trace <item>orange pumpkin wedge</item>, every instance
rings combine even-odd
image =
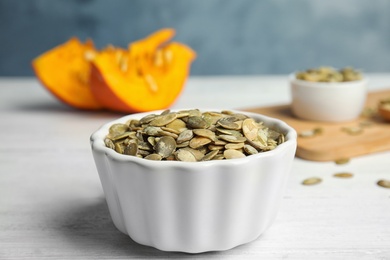
[[[90,71],[90,62],[96,54],[93,42],[89,39],[84,43],[80,42],[77,38],[73,37],[65,43],[54,48],[44,53],[33,60],[32,65],[35,73],[42,85],[61,101],[73,107],[81,109],[100,109],[102,107],[93,95],[91,91],[89,83]]]
[[[90,85],[92,92],[100,104],[107,108],[115,111],[128,112],[141,112],[168,108],[177,99],[183,88],[189,73],[191,64],[196,55],[194,51],[185,45],[174,42],[167,43],[174,35],[175,31],[172,29],[162,29],[144,39],[129,44],[128,50],[110,47],[98,53],[91,63],[91,74]]]

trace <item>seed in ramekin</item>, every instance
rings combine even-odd
[[[139,157],[151,160],[205,161],[209,160],[234,159],[272,150],[285,141],[285,136],[276,129],[271,129],[244,114],[227,111],[220,112],[208,111],[203,113],[197,109],[174,112],[167,110],[158,115],[154,114],[147,115],[139,120],[130,120],[125,124],[115,124],[110,127],[109,133],[105,139],[106,146],[122,154]]]

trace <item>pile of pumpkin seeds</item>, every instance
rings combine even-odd
[[[159,114],[150,114],[138,120],[133,118],[124,124],[120,123],[114,124],[109,128],[109,132],[104,141],[106,146],[121,154],[153,160],[173,160],[191,162],[240,158],[272,150],[285,141],[285,135],[276,129],[272,129],[257,121],[243,114],[229,111],[213,112],[214,111],[202,112],[196,109],[173,112],[166,110]]]
[[[362,79],[362,74],[358,71],[350,67],[346,67],[339,70],[337,70],[331,67],[320,67],[315,69],[308,69],[308,70],[296,73],[296,78],[302,80],[314,82],[339,82],[356,81]]]

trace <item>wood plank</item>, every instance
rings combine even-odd
[[[284,121],[294,128],[299,133],[307,130],[311,130],[318,127],[323,129],[323,133],[312,137],[298,137],[298,145],[296,155],[301,158],[314,161],[333,161],[342,158],[350,158],[382,151],[390,150],[390,123],[376,115],[369,117],[362,116],[355,120],[350,122],[336,123],[321,122],[309,121],[297,118],[292,113],[289,105],[285,105],[266,107],[250,108],[245,110],[262,114],[272,117],[278,118]],[[390,89],[368,93],[366,104],[366,108],[371,108],[375,109],[379,100],[390,96]],[[351,135],[342,130],[345,127],[363,126],[368,123],[371,125],[364,126],[361,134]]]

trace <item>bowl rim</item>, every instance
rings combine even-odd
[[[317,82],[307,81],[299,79],[296,78],[296,73],[298,72],[294,72],[288,75],[288,79],[290,83],[295,83],[299,84],[300,87],[321,88],[337,88],[342,86],[343,88],[350,87],[356,87],[356,85],[360,85],[364,86],[368,83],[369,79],[366,75],[363,74],[362,79],[353,81],[337,82]]]
[[[247,156],[243,158],[224,160],[205,161],[195,162],[169,161],[154,161],[127,155],[120,154],[104,145],[104,138],[108,132],[108,128],[115,123],[122,123],[132,118],[136,118],[137,119],[149,114],[160,113],[165,110],[154,110],[154,111],[138,113],[126,115],[106,123],[99,127],[90,137],[90,142],[92,150],[96,150],[102,152],[109,158],[118,161],[136,163],[148,167],[155,168],[170,167],[174,166],[195,168],[202,167],[209,167],[215,165],[227,166],[231,165],[244,164],[251,160],[255,160],[257,159],[271,157],[287,149],[292,146],[296,149],[297,143],[297,133],[294,128],[293,128],[285,122],[279,119],[256,113],[233,109],[209,109],[199,108],[200,111],[217,111],[228,110],[237,113],[242,113],[251,117],[255,116],[258,119],[262,121],[267,125],[277,126],[285,131],[285,142],[279,145],[273,150],[260,153],[253,155]],[[172,112],[184,110],[189,110],[184,108],[178,109],[171,109]]]

